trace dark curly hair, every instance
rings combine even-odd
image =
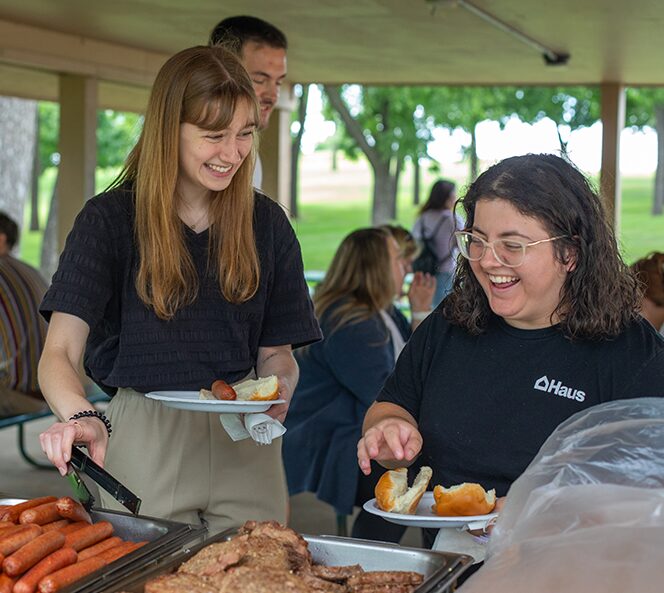
[[[607,220],[600,198],[582,173],[567,160],[551,154],[529,154],[505,159],[488,169],[470,186],[461,204],[466,214],[467,228],[473,228],[475,209],[478,201],[500,198],[507,201],[522,214],[539,220],[551,236],[565,235],[563,239],[553,243],[555,256],[561,263],[567,263],[571,254],[575,259],[575,268],[569,272],[562,288],[560,301],[552,316],[558,315],[560,330],[571,340],[583,339],[598,340],[617,336],[637,315],[640,298],[637,282],[620,256],[614,233]],[[460,325],[472,334],[482,333],[486,328],[490,315],[489,303],[467,260],[460,258],[452,293],[443,303],[444,314],[453,323]]]

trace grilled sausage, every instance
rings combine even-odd
[[[12,592],[16,579],[12,578],[5,574],[0,574],[0,593],[12,593]]]
[[[44,533],[50,531],[59,531],[63,528],[70,524],[70,521],[66,519],[61,519],[56,521],[55,521],[42,525],[42,530]]]
[[[113,527],[111,522],[103,521],[92,525],[88,525],[71,533],[65,534],[65,546],[70,547],[78,551],[95,544],[109,537],[113,534]]]
[[[103,567],[105,563],[98,555],[65,567],[41,579],[38,585],[38,590],[42,593],[55,593],[70,584]]]
[[[18,530],[8,535],[0,537],[0,553],[6,557],[37,537],[42,533],[41,527],[37,525],[21,525]]]
[[[112,547],[94,557],[102,558],[106,564],[110,563],[134,551],[147,543],[148,542],[124,542],[119,545]]]
[[[78,521],[80,522],[70,523],[61,528],[59,531],[65,535],[72,533],[80,529],[89,525],[86,521]]]
[[[41,525],[59,520],[61,518],[56,507],[56,502],[50,502],[23,511],[20,515],[19,519],[19,523],[24,524],[36,524]]]
[[[123,543],[123,541],[119,536],[114,536],[103,540],[92,546],[82,549],[79,553],[79,560],[83,560],[90,557],[98,554]]]
[[[62,497],[55,502],[57,511],[61,517],[74,521],[84,521],[91,524],[92,520],[89,514],[81,504],[70,497]]]
[[[57,531],[52,531],[40,535],[20,548],[12,554],[4,559],[2,563],[2,567],[5,573],[13,577],[18,576],[28,570],[48,555],[62,547],[65,541],[65,536]]]
[[[45,557],[20,578],[14,585],[13,593],[34,593],[37,589],[39,582],[45,577],[67,566],[74,564],[77,560],[77,553],[71,548],[62,548]]]
[[[211,389],[212,394],[219,400],[226,400],[231,401],[237,399],[237,395],[234,389],[229,384],[222,380],[217,380],[212,384]]]
[[[9,507],[0,512],[0,521],[7,521],[17,523],[22,512],[28,509],[50,502],[54,502],[58,499],[52,495],[47,497],[36,498]]]

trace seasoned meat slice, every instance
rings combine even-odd
[[[193,575],[177,573],[179,574],[164,575],[151,580],[146,583],[144,590],[145,593],[180,593],[184,592],[191,593],[217,593],[218,589],[208,584],[202,579]]]
[[[343,583],[350,577],[364,572],[362,568],[359,564],[354,565],[344,566],[334,566],[312,565],[310,569],[311,574],[322,579]]]
[[[289,572],[266,569],[253,569],[244,567],[230,568],[223,577],[219,575],[212,577],[219,593],[310,593],[309,587],[297,576]]]
[[[347,581],[347,585],[352,588],[360,587],[367,585],[371,586],[382,585],[419,585],[423,580],[422,574],[411,571],[371,571],[351,576]]]
[[[324,593],[347,593],[348,589],[345,585],[326,580],[315,576],[309,572],[300,572],[296,575],[301,578],[305,584],[309,587],[310,591],[317,593],[319,592]]]
[[[248,534],[252,537],[259,536],[265,536],[270,537],[291,546],[295,554],[300,556],[303,564],[311,563],[311,557],[306,540],[299,534],[290,528],[286,527],[275,521],[255,522],[257,521],[247,521],[240,530],[239,534]]]
[[[363,585],[349,589],[349,593],[414,593],[418,586],[419,585],[399,584],[385,584],[381,585]]]
[[[240,566],[259,569],[264,568],[269,568],[277,570],[289,571],[293,568],[291,563],[290,546],[284,545],[279,541],[270,537],[253,535],[248,538],[246,552],[240,562]]]
[[[210,576],[224,571],[229,567],[238,564],[245,556],[249,548],[248,540],[248,536],[240,536],[224,542],[211,544],[207,546],[179,567],[178,572],[201,576]]]

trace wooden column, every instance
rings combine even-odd
[[[97,88],[97,79],[77,75],[63,74],[59,78],[59,91],[60,113],[59,145],[60,159],[58,178],[57,240],[58,250],[62,251],[66,237],[72,226],[75,218],[86,200],[95,194]]]
[[[260,132],[260,141],[259,152],[261,157],[263,177],[262,182],[262,191],[286,208],[290,205],[290,186],[291,138],[290,134],[291,116],[293,108],[292,87],[284,85],[281,90],[280,98],[271,116],[268,128]]]
[[[602,140],[602,151],[600,181],[600,188],[609,220],[617,231],[620,225],[621,189],[619,164],[620,150],[620,135],[624,126],[625,116],[625,95],[624,88],[616,83],[606,83],[601,85],[601,117],[603,129]]]

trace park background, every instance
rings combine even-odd
[[[348,158],[342,150],[332,150],[332,140],[340,124],[332,122],[319,88],[311,84],[299,160],[299,185],[297,215],[292,222],[302,247],[305,270],[309,272],[324,272],[342,238],[352,230],[371,224],[374,177],[368,161],[362,154],[355,158]],[[653,128],[644,125],[638,129],[628,127],[622,131],[620,164],[622,179],[622,195],[618,231],[619,245],[625,259],[629,264],[653,250],[664,250],[664,216],[652,214],[655,170],[657,166],[657,133]],[[502,122],[486,119],[475,127],[476,150],[480,172],[502,158],[527,153],[560,153],[559,130],[551,119],[544,118],[531,125],[514,116]],[[435,131],[427,149],[427,158],[420,159],[420,205],[426,198],[431,184],[440,176],[456,181],[458,196],[462,197],[471,175],[467,148],[471,140],[469,134],[460,129],[439,128]],[[27,203],[20,257],[35,266],[40,266],[41,245],[56,175],[56,166],[44,168],[39,178],[39,230],[31,230],[32,209]],[[569,131],[566,140],[567,156],[598,185],[601,154],[601,123]],[[414,203],[414,168],[411,161],[405,163],[398,185],[395,222],[410,229],[420,207]],[[96,177],[97,191],[102,191],[120,170],[117,166],[105,166],[101,158]],[[127,144],[132,144],[140,129],[140,118],[126,118],[116,113],[111,121],[124,121],[125,136],[134,136]]]

